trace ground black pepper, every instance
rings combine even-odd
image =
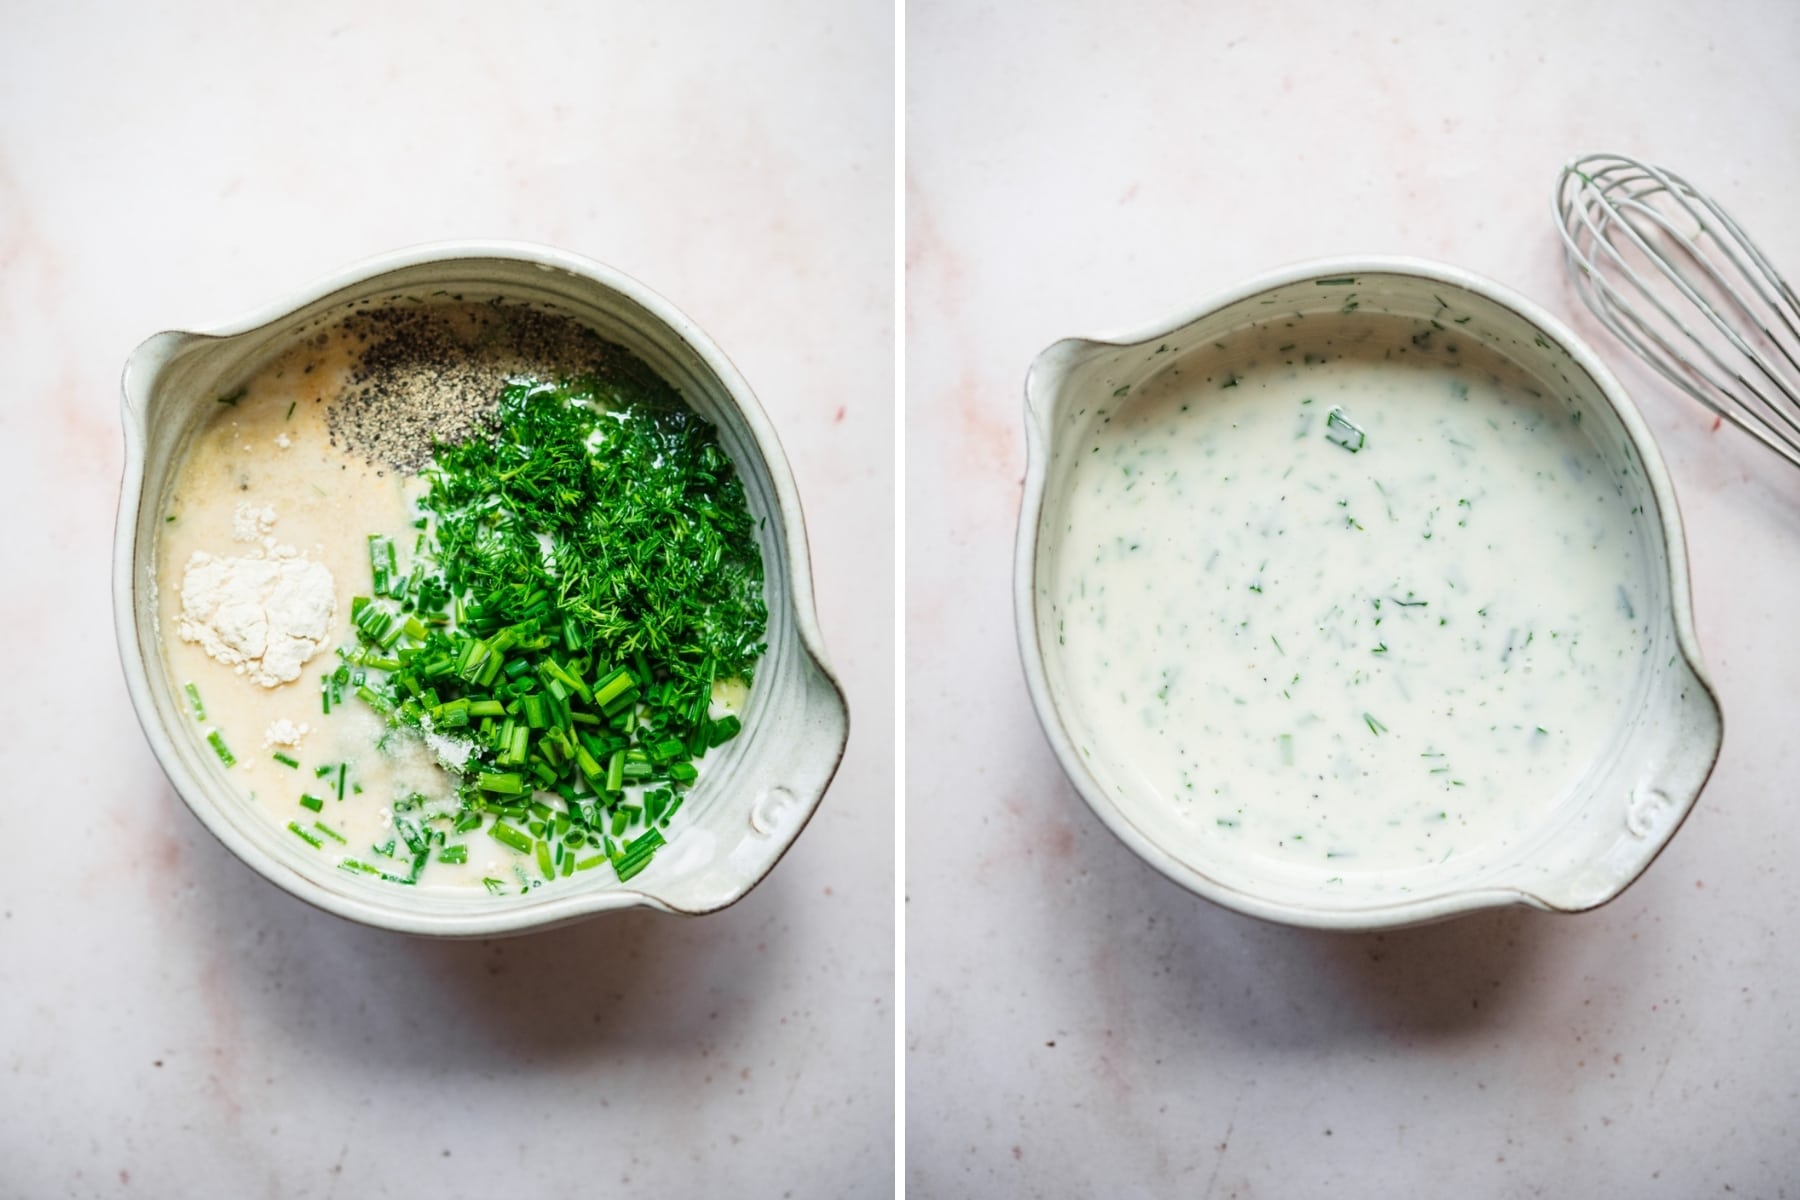
[[[331,443],[378,466],[415,474],[430,460],[435,443],[458,444],[493,430],[499,398],[507,381],[528,377],[559,381],[615,369],[633,359],[628,352],[564,315],[521,304],[481,303],[425,303],[410,297],[395,297],[388,305],[356,310],[343,320],[342,334],[358,346],[351,355],[350,382],[327,411]]]

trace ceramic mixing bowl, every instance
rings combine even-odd
[[[1057,342],[1033,362],[1027,384],[1026,424],[1029,458],[1015,564],[1016,615],[1028,688],[1050,744],[1075,788],[1107,827],[1155,868],[1202,896],[1246,914],[1299,925],[1352,930],[1399,926],[1503,904],[1576,912],[1606,902],[1638,877],[1683,822],[1713,767],[1722,737],[1721,713],[1701,667],[1691,609],[1683,535],[1670,480],[1648,429],[1616,380],[1587,347],[1540,307],[1504,288],[1456,268],[1408,259],[1359,258],[1300,265],[1262,276],[1161,322],[1117,336]],[[1071,479],[1099,424],[1171,368],[1183,348],[1203,346],[1272,319],[1325,314],[1349,322],[1383,314],[1421,322],[1443,315],[1447,337],[1471,338],[1530,374],[1587,421],[1582,429],[1627,503],[1636,574],[1632,593],[1648,598],[1642,658],[1630,675],[1623,719],[1580,777],[1519,835],[1397,876],[1347,872],[1326,887],[1301,880],[1184,818],[1172,797],[1149,786],[1094,716],[1063,647],[1054,584],[1068,526]]]
[[[114,553],[114,596],[117,633],[131,698],[155,755],[188,808],[228,849],[272,882],[318,907],[367,924],[422,934],[481,937],[547,927],[608,910],[645,906],[675,913],[704,914],[735,902],[768,873],[812,816],[837,768],[847,739],[848,708],[826,660],[815,611],[800,499],[774,430],[744,379],[708,337],[670,303],[619,271],[558,250],[522,244],[470,242],[408,249],[348,268],[241,320],[208,331],[159,333],[132,353],[123,377],[125,467]],[[165,662],[154,600],[159,514],[187,445],[216,408],[214,397],[274,353],[360,303],[445,292],[553,307],[629,349],[678,389],[690,406],[714,425],[742,480],[748,504],[759,521],[768,614],[767,645],[742,715],[744,731],[714,754],[652,865],[629,881],[569,879],[519,897],[400,887],[332,867],[275,824],[249,810],[182,709],[181,689]]]

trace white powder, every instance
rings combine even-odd
[[[285,432],[278,435],[275,440],[277,446],[282,449],[289,449],[293,442]]]
[[[249,502],[240,502],[233,513],[233,539],[240,542],[255,542],[269,535],[277,518],[275,510],[268,506],[259,506]]]
[[[296,723],[285,718],[280,718],[271,723],[265,732],[263,743],[264,748],[276,746],[295,747],[299,746],[303,738],[311,731],[311,727],[304,722]]]
[[[335,585],[329,570],[288,547],[276,547],[271,557],[223,557],[197,551],[185,566],[178,635],[200,645],[210,657],[232,666],[265,688],[292,681],[329,636],[335,616]]]
[[[422,732],[424,741],[442,765],[457,770],[463,770],[476,747],[473,742],[451,737],[438,731],[432,725],[428,715],[422,721]]]

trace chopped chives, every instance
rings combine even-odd
[[[455,845],[445,847],[439,853],[438,857],[440,862],[454,864],[462,864],[467,862],[468,846],[460,843]]]
[[[209,732],[206,740],[212,747],[220,761],[227,767],[234,766],[237,760],[226,745],[219,730],[215,728]]]
[[[468,852],[445,842],[480,830],[536,863],[545,880],[582,870],[575,851],[601,842],[626,877],[641,870],[662,839],[639,837],[615,856],[607,830],[644,834],[667,822],[698,773],[693,761],[742,731],[738,716],[711,719],[714,689],[721,680],[749,681],[766,626],[760,556],[732,465],[704,422],[690,422],[676,404],[667,423],[639,384],[631,378],[605,387],[524,382],[506,388],[499,437],[444,449],[428,477],[414,544],[403,572],[394,540],[377,533],[366,538],[371,588],[350,602],[355,645],[343,652],[344,664],[322,680],[322,706],[335,706],[351,690],[395,727],[408,726],[453,737],[469,747],[456,789],[461,810],[428,816],[412,804],[412,823],[398,826],[417,856],[420,833],[442,861]],[[599,550],[611,545],[641,545],[648,557],[632,565]],[[504,887],[534,888],[540,882],[522,862]],[[642,786],[661,793],[642,807],[621,802]],[[343,763],[337,765],[336,793],[349,787]],[[562,800],[555,810],[536,802],[552,795]],[[679,515],[681,544],[668,540]],[[621,420],[597,421],[602,408]]]
[[[345,796],[345,787],[347,772],[347,763],[340,763],[338,767],[336,789],[337,800],[342,801]]]
[[[282,752],[275,752],[272,756],[273,760],[292,769],[298,769],[300,764],[297,760]]]
[[[337,831],[321,821],[314,821],[314,828],[333,840],[341,844],[347,844],[347,839]]]
[[[304,829],[297,822],[289,821],[287,829],[316,849],[322,848],[322,842]]]
[[[656,850],[666,842],[659,830],[651,829],[633,841],[613,860],[616,873],[621,882],[628,880],[643,870],[649,863]]]
[[[323,807],[323,802],[320,798],[307,794],[302,794],[299,800],[301,806],[315,813],[321,812]]]
[[[191,681],[184,684],[184,690],[188,698],[196,720],[203,722],[206,718],[205,710],[196,685]]]
[[[1328,440],[1352,453],[1359,452],[1364,446],[1366,438],[1365,432],[1348,418],[1341,407],[1333,407],[1328,416],[1325,435]]]

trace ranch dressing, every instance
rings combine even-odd
[[[1279,321],[1189,352],[1094,416],[1072,472],[1050,599],[1067,692],[1084,726],[1118,778],[1164,805],[1193,838],[1285,864],[1327,883],[1354,873],[1412,869],[1513,840],[1537,823],[1611,744],[1649,638],[1631,504],[1582,430],[1580,412],[1546,396],[1534,378],[1456,329],[1364,314]]]

